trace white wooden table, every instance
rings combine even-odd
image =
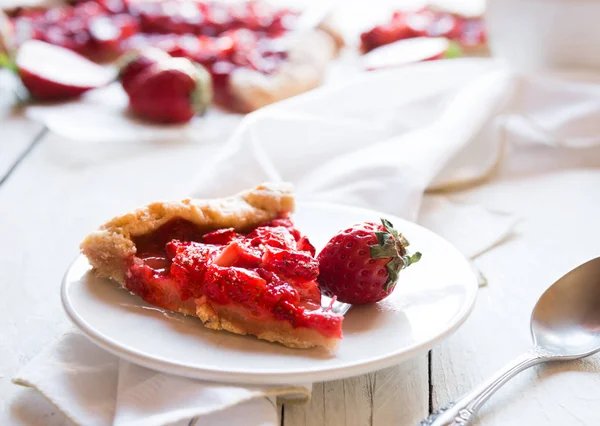
[[[522,219],[517,234],[506,243],[480,256],[475,262],[489,279],[489,285],[480,291],[474,312],[457,333],[425,356],[393,368],[347,380],[315,384],[311,403],[305,407],[285,406],[280,409],[283,426],[413,425],[445,402],[453,400],[529,345],[528,323],[530,311],[541,292],[562,273],[585,260],[600,255],[600,202],[597,195],[600,187],[600,149],[569,152],[531,146],[511,155],[498,175],[490,183],[453,195],[495,209],[519,214]],[[10,111],[11,98],[0,91],[0,346],[0,425],[62,425],[66,422],[53,406],[33,391],[12,385],[11,376],[70,325],[59,303],[60,281],[83,236],[108,217],[154,199],[180,197],[187,183],[219,145],[80,146],[60,139]],[[539,367],[525,372],[502,389],[482,411],[479,424],[494,426],[519,425],[600,425],[600,358],[596,356],[580,362]]]

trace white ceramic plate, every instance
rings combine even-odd
[[[422,227],[389,215],[385,215],[410,241],[412,250],[422,252],[423,256],[420,262],[401,272],[399,282],[393,294],[378,304],[352,308],[346,315],[343,327],[344,337],[337,351],[333,354],[321,349],[292,349],[246,336],[214,331],[204,328],[198,319],[156,309],[120,288],[117,284],[89,273],[89,265],[85,257],[79,257],[66,273],[62,288],[62,302],[69,317],[91,340],[108,351],[134,363],[159,371],[207,380],[256,384],[324,381],[359,375],[393,365],[426,351],[457,329],[471,311],[477,290],[477,282],[468,262],[450,243]],[[329,204],[299,203],[294,219],[299,229],[308,235],[318,251],[339,229],[367,220],[378,221],[382,214],[373,211]]]

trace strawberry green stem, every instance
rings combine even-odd
[[[381,218],[381,220],[384,230],[375,232],[378,244],[370,246],[370,254],[373,259],[388,258],[392,258],[386,265],[389,278],[385,284],[385,290],[388,291],[393,287],[398,279],[399,272],[403,269],[420,260],[422,255],[419,251],[411,255],[408,253],[406,248],[409,244],[408,240],[394,228],[393,224],[385,218]]]

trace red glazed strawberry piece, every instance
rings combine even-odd
[[[180,296],[177,288],[167,274],[155,270],[149,265],[144,262],[134,258],[130,263],[127,274],[126,283],[126,288],[133,293],[137,295],[147,302],[156,306],[171,310],[177,310]]]
[[[292,302],[284,299],[275,301],[271,310],[275,317],[281,320],[285,320],[290,322],[294,327],[301,325],[299,319],[301,319],[304,313],[304,309],[300,308]],[[286,293],[280,292],[281,296]]]
[[[194,312],[196,308],[207,305],[220,314],[224,312],[235,312],[237,320],[260,324],[264,321],[268,324],[272,321],[285,321],[294,328],[301,327],[316,331],[324,337],[338,339],[342,336],[341,326],[344,316],[320,311],[321,292],[315,278],[318,273],[318,264],[309,251],[296,250],[297,243],[305,247],[310,244],[294,227],[289,219],[282,218],[260,226],[248,233],[239,233],[227,228],[203,234],[198,227],[183,219],[172,220],[150,233],[133,238],[136,250],[126,267],[126,288],[148,302],[165,309]],[[282,249],[274,247],[270,244],[290,246]]]
[[[341,330],[343,319],[342,315],[324,313],[313,310],[304,310],[299,317],[295,318],[298,325],[305,325],[309,324],[313,327],[318,328],[325,336],[340,338],[342,337]]]
[[[286,217],[284,218],[279,218],[274,220],[270,222],[264,226],[275,227],[283,227],[287,229],[287,230],[294,238],[297,242],[303,238],[307,241],[309,240],[301,234],[295,227],[291,220]]]
[[[315,248],[310,242],[307,237],[301,237],[297,242],[297,249],[300,251],[308,252],[312,257],[314,257],[316,253],[316,249]]]
[[[237,236],[237,234],[233,228],[223,228],[225,229],[220,229],[204,235],[202,241],[207,244],[220,244],[224,245],[229,243],[233,241]]]
[[[190,61],[184,58],[173,58],[168,61],[152,65],[144,70],[132,81],[128,92],[130,109],[140,117],[153,121],[165,123],[183,123],[189,121],[197,114],[201,115],[205,112],[212,97],[212,93],[209,76],[200,65],[195,65]]]
[[[119,59],[120,67],[119,79],[125,91],[129,93],[133,80],[143,71],[151,66],[170,59],[170,55],[159,49],[151,47],[146,47],[139,50],[128,52]]]
[[[114,76],[112,71],[100,66],[69,50],[43,42],[35,40],[31,40],[24,43],[18,50],[15,62],[19,75],[24,85],[29,91],[33,97],[43,100],[59,100],[77,97],[89,90],[104,86],[111,82]]]
[[[204,294],[210,299],[222,304],[226,304],[232,301],[240,303],[254,311],[263,304],[266,287],[266,281],[255,272],[245,269],[234,267],[222,267],[215,265],[211,265],[208,269],[205,280],[204,289]]]
[[[247,268],[255,268],[259,266],[261,262],[261,252],[255,248],[249,246],[244,242],[233,241],[232,243],[228,244],[214,261],[214,263],[220,266],[235,266]]]
[[[283,249],[288,248],[296,248],[296,242],[294,237],[287,227],[280,226],[268,227],[260,227],[251,232],[248,236],[251,245],[256,247],[261,246],[269,246]]]
[[[275,272],[280,276],[311,281],[316,279],[319,273],[319,264],[311,255],[296,251],[284,250],[271,247],[267,247],[262,258],[263,266],[267,269]]]
[[[167,244],[167,253],[173,256],[170,268],[170,272],[177,282],[181,293],[182,300],[186,300],[189,298],[198,298],[202,296],[204,281],[207,270],[208,263],[218,256],[221,249],[215,246],[192,242],[190,243],[182,243],[177,240]]]
[[[258,268],[257,271],[272,287],[272,292],[279,288],[288,288],[280,286],[288,285],[284,279],[293,284],[295,292],[297,292],[299,298],[293,302],[300,306],[309,309],[317,309],[320,307],[321,293],[316,281],[307,281],[300,279],[296,279],[285,277],[280,277],[277,272],[262,268]],[[279,300],[275,293],[272,293],[270,305],[272,305]]]
[[[375,303],[387,297],[395,288],[400,270],[404,269],[421,258],[421,254],[417,252],[411,256],[407,251],[408,241],[394,229],[389,221],[382,219],[382,226],[370,222],[359,224],[340,232],[332,238],[318,256],[320,271],[318,281],[323,292],[330,296],[336,296],[339,301],[354,304]]]

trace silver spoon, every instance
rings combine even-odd
[[[502,369],[496,374],[462,397],[455,403],[447,406],[420,423],[420,426],[465,426],[471,423],[476,412],[490,396],[516,374],[534,365],[551,361],[567,361],[589,356],[600,350],[600,256],[583,264],[570,271],[547,289],[538,301],[533,311],[531,319],[531,331],[533,339],[533,348],[526,352]]]

